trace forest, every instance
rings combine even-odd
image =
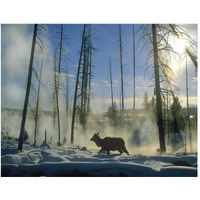
[[[34,163],[49,176],[166,176],[177,176],[176,172],[161,171],[157,173],[162,167],[181,166],[187,167],[178,176],[196,176],[197,142],[197,24],[47,24],[9,25],[3,24],[2,28],[2,88],[1,120],[2,172],[3,176],[22,176],[18,170],[10,174],[11,170],[9,164],[17,164],[12,154],[21,156],[17,163],[26,172],[26,164]],[[170,156],[165,158],[167,164],[163,165],[157,163],[159,170],[157,168],[150,172],[145,167],[144,174],[137,170],[137,165],[132,168],[138,172],[130,172],[132,166],[125,166],[127,170],[114,173],[108,171],[110,167],[107,161],[114,162],[128,162],[128,156],[135,165],[135,158],[141,159],[147,156],[145,162],[149,162],[149,156],[156,161],[162,162],[163,156]],[[103,152],[98,156],[99,146],[90,140],[95,133],[99,133],[100,138],[109,137],[120,137],[125,141],[126,147],[130,155],[123,153],[120,161],[120,155],[111,149],[110,156]],[[66,163],[59,170],[69,169],[67,172],[50,174],[41,167],[40,162],[52,162],[61,161]],[[96,168],[95,159],[100,159],[105,166],[105,173],[92,173],[92,169]],[[79,170],[84,166],[83,157],[90,163],[88,172]],[[24,176],[39,176],[45,174],[34,170]],[[28,162],[24,162],[22,158],[27,154],[23,151],[28,151],[32,156]],[[77,173],[71,170],[76,167],[77,162],[83,162]],[[73,151],[74,157],[70,157],[69,151]],[[43,158],[39,156],[39,147]],[[72,163],[68,166],[66,159]],[[31,153],[33,149],[35,152],[34,157]],[[116,166],[117,170],[124,167]],[[81,155],[84,151],[88,155]],[[63,154],[66,158],[60,158]]]

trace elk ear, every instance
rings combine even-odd
[[[99,135],[99,132],[96,134]]]

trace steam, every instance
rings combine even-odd
[[[16,138],[18,138],[20,130],[22,111],[25,93],[25,84],[27,80],[29,57],[30,59],[30,50],[32,38],[32,32],[29,31],[29,25],[7,25],[2,28],[2,38],[5,38],[2,42],[2,49],[5,49],[2,53],[2,106],[10,108],[18,108],[19,111],[3,109],[1,115],[1,129],[9,131],[9,136]],[[159,142],[158,131],[156,121],[152,116],[151,113],[144,113],[142,117],[132,113],[129,119],[126,123],[124,127],[117,126],[115,127],[111,126],[108,119],[102,113],[100,114],[92,113],[87,120],[87,127],[86,136],[83,132],[80,123],[75,123],[75,128],[74,143],[80,147],[85,146],[89,149],[99,150],[99,148],[89,139],[93,136],[94,132],[99,132],[101,139],[108,136],[113,137],[120,137],[124,139],[127,148],[130,154],[134,155],[143,154],[147,155],[152,154],[157,154],[156,149],[159,149]],[[40,98],[40,108],[50,111],[48,112],[40,111],[39,127],[37,137],[37,145],[43,144],[45,129],[47,132],[47,142],[50,142],[52,137],[51,147],[56,146],[58,139],[58,134],[57,127],[53,125],[52,110],[53,106],[50,101],[50,98],[52,94],[53,64],[53,48],[47,34],[46,33],[42,39],[45,47],[44,52],[44,62],[42,78],[42,84]],[[95,93],[93,101],[90,108],[95,111],[106,111],[111,102],[110,97],[102,97],[105,92],[105,88],[95,80],[96,81],[93,85],[93,89]],[[65,98],[60,94],[61,136],[61,144],[65,136],[67,139],[67,146],[71,146],[70,145],[71,116],[67,116],[65,110]],[[33,144],[34,128],[34,117],[29,109],[28,112],[25,129],[27,130],[29,137],[29,142]],[[137,88],[140,93],[138,96],[142,96],[146,88],[143,78],[139,77],[137,81],[141,86]],[[192,129],[192,141],[193,151],[197,151],[197,131]],[[186,133],[186,143],[187,151],[190,151],[190,142],[188,128],[181,135],[184,136]],[[129,109],[132,105],[132,98],[125,98],[125,104]],[[41,52],[37,49],[35,57],[38,58],[38,64],[42,60]],[[30,102],[34,109],[35,96],[31,93]],[[136,104],[137,108],[141,106],[142,98],[136,98]],[[190,97],[190,102],[196,106],[196,98],[194,93],[194,97]],[[74,83],[72,79],[69,86],[70,91],[74,91]],[[61,76],[61,85],[65,85],[65,76]],[[172,152],[171,146],[166,142],[167,148],[167,152]],[[33,77],[33,85],[37,88],[38,81]],[[70,73],[67,77],[73,79],[74,75]],[[114,101],[119,105],[119,99],[115,98]],[[114,83],[117,85],[118,81],[114,79]],[[108,95],[111,89],[107,87]],[[185,98],[181,101],[186,102]],[[183,151],[182,147],[179,151]],[[138,139],[136,136],[138,133]]]

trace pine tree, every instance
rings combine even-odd
[[[148,111],[149,107],[149,104],[148,95],[147,91],[145,91],[142,104],[144,110],[147,111]]]
[[[114,101],[113,105],[109,106],[108,110],[106,114],[107,117],[109,118],[111,125],[115,126],[119,124],[118,115],[117,116],[118,112],[118,109],[115,102]]]

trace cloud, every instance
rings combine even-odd
[[[105,83],[108,84],[110,82],[106,80],[101,80]]]
[[[90,84],[93,86],[97,86],[97,84],[93,82]]]
[[[74,78],[74,75],[72,74],[68,74],[66,75],[70,78]]]

